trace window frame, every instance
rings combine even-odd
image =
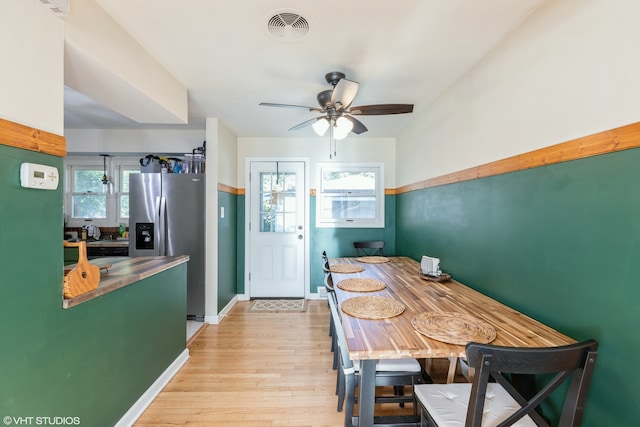
[[[64,201],[65,227],[81,227],[88,224],[93,224],[100,227],[118,227],[121,223],[128,227],[129,219],[120,217],[120,196],[123,194],[122,189],[122,171],[127,170],[140,170],[139,160],[136,158],[111,156],[107,158],[106,172],[112,183],[112,191],[106,195],[106,218],[71,218],[73,196],[80,193],[73,192],[74,184],[74,170],[99,170],[102,172],[104,166],[102,158],[97,159],[92,156],[77,156],[74,158],[67,157],[64,161]]]
[[[140,169],[140,165],[135,166],[128,163],[118,163],[114,169],[118,172],[113,176],[117,176],[114,193],[115,199],[115,215],[118,225],[122,223],[128,226],[129,222],[129,217],[121,217],[121,208],[122,196],[126,194],[127,198],[129,194],[128,190],[126,193],[123,189],[124,180],[123,176],[126,171],[130,171],[137,170],[137,173],[141,173]]]
[[[370,163],[360,163],[350,162],[348,163],[318,163],[316,170],[316,222],[316,228],[384,228],[385,222],[384,163],[380,162]],[[375,210],[375,218],[341,218],[323,219],[321,214],[323,209],[324,192],[322,179],[324,171],[337,172],[374,172],[376,177],[375,182],[375,188],[371,193],[375,198],[376,207]]]

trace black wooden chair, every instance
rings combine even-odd
[[[354,241],[353,244],[356,257],[365,256],[383,256],[384,241]]]
[[[597,341],[589,340],[580,343],[559,347],[537,348],[515,348],[469,343],[465,349],[469,366],[475,368],[473,383],[437,384],[418,385],[413,388],[422,409],[422,426],[437,426],[464,425],[468,427],[493,426],[550,426],[549,421],[542,416],[539,407],[560,385],[568,383],[562,408],[557,425],[563,427],[580,425],[586,398],[597,355]],[[516,378],[535,375],[537,380],[545,385],[528,397],[514,387]]]
[[[324,284],[327,295],[327,299],[332,299],[336,302],[333,279],[330,269],[328,258],[326,251],[323,251],[322,256],[323,263],[322,267],[324,276]],[[329,334],[332,339],[331,350],[334,354],[333,361],[333,370],[337,369],[338,365],[339,356],[336,347],[337,347],[337,343],[335,335],[335,328],[333,318],[331,315],[330,317]]]
[[[412,386],[423,381],[425,375],[419,362],[415,359],[381,359],[376,366],[376,386],[394,386],[394,396],[376,396],[376,403],[399,403],[403,406],[407,401],[413,404],[415,419],[411,425],[415,425],[417,421],[417,403],[413,394],[406,396],[401,390],[406,386]],[[345,427],[353,426],[354,407],[356,400],[355,392],[359,382],[359,365],[349,358],[346,338],[338,309],[337,300],[329,298],[329,303],[331,314],[335,327],[335,334],[337,341],[337,348],[335,352],[339,352],[340,360],[337,385],[338,403],[338,411],[345,410]],[[400,423],[393,423],[397,425],[404,425]]]

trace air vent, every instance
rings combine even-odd
[[[69,0],[39,0],[40,3],[56,15],[61,17],[69,15]]]
[[[309,31],[309,23],[305,18],[296,13],[290,12],[282,12],[274,15],[268,20],[267,28],[270,34],[276,39],[286,41],[297,41],[305,38]]]

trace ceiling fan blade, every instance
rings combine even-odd
[[[300,109],[301,109],[313,112],[323,112],[323,110],[316,107],[312,107],[295,105],[288,104],[270,103],[261,103],[258,105],[262,106],[279,107],[285,108]]]
[[[323,117],[319,117],[321,118],[313,118],[309,120],[303,122],[289,129],[289,131],[291,131],[298,130],[311,125],[315,123],[317,121]]]
[[[347,112],[356,115],[385,115],[394,114],[411,113],[413,110],[413,104],[380,104],[376,105],[359,106],[353,107]]]
[[[367,128],[362,122],[355,118],[347,115],[342,116],[354,124],[353,125],[351,132],[355,134],[360,134],[365,132],[368,130]]]
[[[349,80],[343,78],[338,81],[334,88],[332,93],[331,100],[332,105],[336,106],[336,110],[346,110],[350,106],[354,99],[358,91],[359,83]]]

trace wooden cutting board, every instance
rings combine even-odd
[[[88,261],[86,253],[86,242],[82,241],[78,242],[69,242],[63,241],[63,245],[67,247],[78,247],[78,254],[79,258],[77,264],[70,270],[64,274],[64,283],[63,290],[64,298],[72,298],[98,288],[100,280],[100,270],[97,266],[93,265]]]

